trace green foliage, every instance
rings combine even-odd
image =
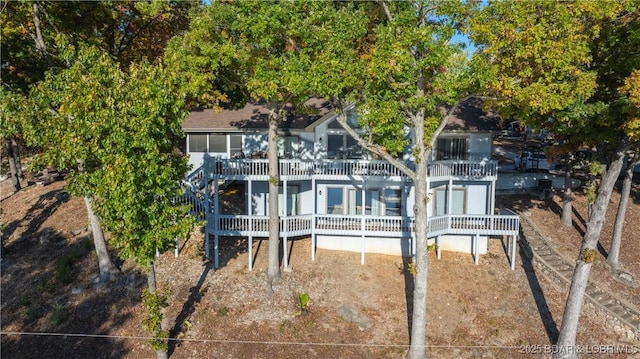
[[[57,260],[54,270],[54,276],[57,281],[62,284],[68,284],[72,283],[74,278],[73,273],[73,268],[75,264],[81,256],[80,252],[76,250],[73,250]]]
[[[229,311],[229,310],[226,306],[224,307],[218,308],[216,311],[216,316],[219,317],[225,317],[228,315]]]
[[[306,293],[301,293],[299,296],[299,302],[300,310],[306,310],[308,306],[310,303],[310,298],[308,294]]]
[[[66,320],[66,316],[65,309],[64,305],[60,303],[56,303],[53,307],[53,311],[50,318],[50,322],[55,326],[59,325],[60,324]]]
[[[152,334],[152,339],[148,340],[153,350],[167,350],[168,344],[167,340],[169,336],[169,332],[161,329],[162,317],[162,309],[168,306],[168,296],[166,293],[162,294],[158,292],[152,293],[149,290],[145,289],[142,294],[142,302],[145,309],[146,318],[144,318],[142,323],[144,328]]]

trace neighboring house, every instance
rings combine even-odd
[[[336,116],[322,100],[313,99],[306,102],[304,111],[291,112],[280,128],[280,231],[283,241],[285,268],[287,264],[287,239],[304,236],[312,238],[312,260],[317,248],[360,252],[363,264],[366,252],[409,256],[415,254],[414,227],[414,190],[412,181],[388,162],[375,159],[360,147],[336,120]],[[253,238],[268,236],[267,198],[268,192],[268,164],[264,155],[267,149],[267,109],[257,103],[249,103],[243,109],[216,111],[212,110],[194,111],[184,122],[182,127],[187,136],[187,153],[193,169],[184,182],[188,192],[185,196],[206,221],[206,250],[209,257],[209,238],[213,236],[215,266],[218,267],[218,244],[221,236],[248,236],[250,252]],[[438,257],[442,249],[473,253],[477,264],[480,254],[486,254],[489,236],[509,236],[506,244],[513,264],[519,223],[517,215],[495,215],[495,192],[497,176],[497,163],[491,160],[493,133],[498,130],[498,117],[481,111],[479,99],[472,98],[460,106],[438,139],[429,166],[429,237],[438,247]],[[353,106],[346,109],[349,121],[355,125],[358,120]]]

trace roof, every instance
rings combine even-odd
[[[443,131],[444,132],[489,132],[501,130],[501,120],[496,111],[490,110],[485,112],[482,108],[483,99],[476,97],[471,97],[460,104],[454,113],[449,119]]]
[[[266,130],[268,127],[268,118],[269,110],[264,102],[250,101],[242,109],[224,110],[204,109],[191,111],[188,117],[183,121],[182,128],[185,132],[232,132],[250,129],[262,129]],[[332,112],[328,102],[322,99],[316,98],[312,98],[304,103],[304,108],[295,113],[292,105],[287,106],[288,114],[286,120],[281,123],[279,127],[284,130],[296,129],[301,130],[306,128],[310,125]]]

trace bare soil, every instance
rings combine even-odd
[[[316,261],[310,259],[310,239],[302,238],[290,242],[291,270],[282,272],[282,281],[270,292],[266,286],[267,241],[254,241],[254,271],[249,271],[246,239],[221,240],[221,266],[217,271],[204,257],[202,232],[196,229],[188,242],[180,241],[180,257],[167,252],[157,259],[157,272],[161,287],[169,293],[170,305],[165,312],[165,328],[171,329],[170,358],[404,358],[409,340],[413,280],[407,269],[408,258],[369,254],[361,266],[359,253],[318,250]],[[46,186],[31,186],[11,196],[3,195],[1,216],[3,249],[1,268],[1,357],[14,358],[155,358],[146,341],[147,334],[142,328],[141,291],[146,285],[144,272],[132,262],[118,262],[123,274],[107,286],[93,284],[98,271],[82,199],[69,197],[61,180]],[[475,266],[472,256],[444,251],[440,261],[432,252],[429,257],[427,352],[433,358],[507,358],[528,357],[524,345],[548,345],[556,341],[567,291],[543,276],[523,257],[518,257],[516,270],[510,271],[502,238],[490,240],[489,252]],[[566,229],[560,225],[558,195],[553,201],[538,201],[536,196],[499,197],[500,205],[513,207],[530,216],[568,260],[576,259],[587,211],[583,195],[576,194],[575,227]],[[627,213],[621,261],[636,279],[640,278],[640,195],[637,187]],[[632,303],[640,303],[640,291],[613,280],[604,262],[618,197],[614,194],[601,240],[602,252],[592,272],[592,279]],[[640,345],[616,333],[590,311],[583,310],[578,338],[581,345]],[[311,302],[303,311],[299,308],[299,295],[307,292]]]

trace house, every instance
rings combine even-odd
[[[379,253],[410,256],[415,253],[413,205],[415,201],[413,184],[407,176],[386,161],[377,160],[361,148],[336,120],[336,115],[321,99],[310,99],[301,110],[290,109],[286,120],[280,126],[279,154],[280,186],[280,231],[283,242],[285,268],[287,264],[287,240],[296,237],[312,237],[312,260],[317,248],[360,252],[362,264],[366,253]],[[268,193],[268,161],[265,157],[268,110],[259,103],[251,102],[241,109],[217,111],[211,110],[193,111],[182,126],[187,138],[186,150],[193,170],[184,180],[187,191],[185,198],[206,222],[206,255],[210,255],[209,239],[214,238],[214,263],[218,267],[218,245],[220,238],[228,236],[243,236],[248,238],[251,252],[253,238],[268,237],[267,197]],[[497,176],[497,163],[491,160],[493,133],[499,130],[496,116],[482,111],[479,99],[473,98],[461,104],[439,137],[429,163],[429,194],[428,213],[430,241],[437,245],[438,258],[446,250],[473,253],[477,264],[480,255],[486,253],[490,236],[507,236],[507,245],[513,269],[519,224],[517,215],[495,215],[495,192]],[[355,125],[357,121],[355,106],[346,108],[348,121]]]

